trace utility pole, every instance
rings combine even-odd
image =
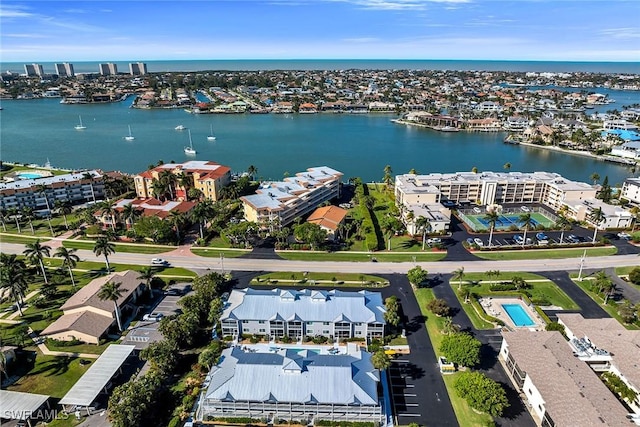
[[[221,267],[221,271],[223,276],[225,274],[224,263],[224,254],[222,253],[220,253]]]
[[[578,280],[581,281],[582,281],[582,273],[584,265],[586,254],[586,248],[580,260],[580,266]]]

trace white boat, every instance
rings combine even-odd
[[[187,129],[184,125],[179,125],[174,128],[174,129],[180,131]]]
[[[82,122],[81,116],[79,116],[79,124],[74,127],[77,130],[82,130],[86,129],[86,125],[85,127]]]
[[[125,136],[124,139],[128,141],[132,141],[136,139],[135,138],[132,134],[130,125],[128,125],[128,128],[129,132],[128,136]]]
[[[439,130],[443,132],[458,132],[459,130],[458,128],[451,126],[445,126],[439,129]]]
[[[217,139],[216,138],[213,133],[212,126],[211,124],[210,127],[210,133],[207,137],[208,142],[209,141],[213,141]]]
[[[189,131],[189,145],[187,148],[185,145],[184,150],[185,154],[190,155],[194,155],[196,154],[196,150],[193,148],[190,130]]]

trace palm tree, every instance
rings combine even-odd
[[[600,180],[600,176],[599,174],[594,172],[594,173],[591,174],[589,178],[593,181],[593,185],[596,185],[599,180]]]
[[[93,176],[90,172],[85,172],[82,177],[82,179],[87,180],[89,181],[91,192],[92,199],[94,204],[96,203],[95,190],[94,192],[93,181],[94,177]]]
[[[166,183],[163,182],[158,179],[154,178],[152,181],[151,186],[150,186],[153,197],[163,201],[166,199],[165,195],[167,191],[167,188]]]
[[[184,192],[185,200],[189,200],[189,193],[193,186],[193,176],[188,174],[182,173],[183,172],[176,174],[177,183],[183,190]]]
[[[65,201],[57,200],[54,203],[54,207],[59,213],[63,215],[64,220],[65,224],[65,227],[68,231],[69,227],[67,219],[67,215],[71,213],[72,211],[72,207],[69,201]]]
[[[429,220],[425,217],[423,216],[419,216],[416,220],[416,230],[418,230],[422,232],[422,249],[424,252],[426,245],[426,237],[427,233],[431,232],[432,227]]]
[[[146,284],[146,286],[149,291],[150,297],[153,298],[153,294],[151,284],[152,281],[155,277],[155,270],[152,266],[148,266],[143,268],[139,271],[140,275],[136,278],[139,280],[144,280]]]
[[[32,235],[34,235],[35,234],[33,225],[32,221],[34,218],[34,212],[32,208],[27,206],[26,206],[22,208],[21,212],[21,216],[27,219],[31,230]]]
[[[18,217],[20,212],[19,211],[18,209],[14,207],[15,208],[8,208],[7,210],[7,214],[8,216],[12,216],[16,222],[18,233],[21,233],[21,230]]]
[[[204,225],[207,220],[212,216],[213,212],[213,203],[209,200],[204,200],[197,204],[191,212],[192,219],[199,224],[200,236],[201,239],[204,239]]]
[[[489,249],[492,245],[492,242],[493,234],[495,227],[497,221],[498,221],[499,217],[498,213],[494,210],[489,210],[491,211],[488,211],[484,218],[484,219],[490,226],[490,233],[488,245]]]
[[[392,169],[390,165],[386,165],[384,168],[384,172],[383,181],[388,189],[391,188],[393,182],[392,173]]]
[[[7,216],[7,212],[4,208],[0,208],[0,222],[2,223],[3,231],[6,232],[6,223],[5,223]]]
[[[508,172],[509,172],[512,166],[511,163],[507,162],[503,165],[503,168]]]
[[[48,198],[47,191],[47,186],[43,184],[39,184],[41,185],[37,185],[37,189],[38,193],[42,195],[45,201],[47,209],[47,219],[50,230],[52,236],[54,236],[54,234],[51,222],[51,215],[52,213]]]
[[[59,257],[63,259],[62,267],[67,267],[72,283],[72,287],[75,288],[75,282],[73,273],[72,269],[75,268],[80,259],[75,253],[78,249],[68,249],[61,245],[54,254],[55,257]]]
[[[31,262],[35,264],[39,264],[44,280],[45,284],[48,284],[48,280],[45,269],[43,261],[44,257],[50,257],[51,247],[46,245],[41,245],[39,238],[36,241],[25,244],[26,249],[22,252]]]
[[[120,317],[120,311],[119,306],[117,302],[122,296],[123,289],[120,289],[121,283],[113,282],[110,281],[104,284],[100,289],[97,295],[100,300],[105,301],[113,301],[114,305],[115,313],[118,326],[120,332],[124,331],[123,330]]]
[[[187,222],[187,218],[185,214],[176,210],[172,210],[169,214],[168,219],[173,226],[175,230],[178,243],[181,241],[181,231]]]
[[[521,215],[520,215],[518,219],[518,220],[521,224],[522,227],[524,227],[524,233],[522,245],[523,246],[525,245],[528,231],[531,226],[535,226],[535,222],[532,218],[530,213],[525,213]]]
[[[603,221],[606,217],[601,207],[595,208],[597,209],[592,210],[588,216],[588,218],[594,225],[594,233],[592,241],[595,245],[597,234],[598,228]]]
[[[461,289],[462,285],[462,281],[464,277],[464,267],[462,266],[454,271],[453,273],[453,277],[451,277],[455,280],[459,280],[458,289],[459,290]]]
[[[108,256],[116,252],[115,244],[111,242],[105,237],[99,237],[96,241],[94,246],[93,251],[96,256],[104,255],[106,263],[107,271],[108,273],[110,270],[110,266]]]
[[[565,231],[570,229],[571,225],[571,221],[567,218],[563,216],[559,216],[557,220],[556,221],[556,226],[561,229],[561,234],[559,243],[562,244],[563,242],[564,235]]]
[[[139,216],[140,212],[132,203],[128,203],[127,205],[123,206],[122,217],[125,222],[126,228],[129,229],[133,227],[135,223],[135,219]],[[173,213],[173,211],[170,212]]]
[[[177,185],[178,180],[177,176],[169,170],[163,170],[159,175],[159,181],[163,183],[168,191],[170,196],[170,200],[174,200],[174,187],[176,183]]]
[[[250,165],[247,170],[248,175],[250,176],[251,180],[254,180],[255,175],[258,173],[258,168],[253,165]]]
[[[101,207],[102,217],[106,216],[110,217],[111,227],[115,232],[116,224],[116,217],[118,213],[115,208],[110,202],[106,201],[107,202],[101,203]]]
[[[0,289],[7,289],[14,300],[21,316],[23,315],[21,306],[28,287],[26,276],[26,267],[23,260],[19,259],[16,254],[8,255],[0,252]]]

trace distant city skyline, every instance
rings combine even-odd
[[[4,0],[0,6],[0,34],[2,46],[1,62],[62,62],[85,61],[236,59],[428,59],[475,60],[602,61],[638,61],[640,57],[640,2],[619,0],[602,1],[544,0],[499,1],[493,0],[303,0],[243,1],[223,0],[174,2],[166,1],[22,1]]]

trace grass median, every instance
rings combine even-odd
[[[586,252],[587,256],[607,256],[617,254],[617,248],[613,247],[596,247],[594,248],[564,249],[531,249],[503,251],[474,251],[473,254],[479,258],[487,260],[514,260],[537,259],[552,259],[575,258],[580,258]]]
[[[276,253],[284,259],[291,260],[316,261],[332,261],[355,262],[370,262],[374,261],[385,262],[430,262],[442,260],[446,255],[446,251],[432,252],[398,253],[388,252],[378,252],[366,253],[345,251],[335,252],[305,251],[277,251]]]
[[[255,277],[251,282],[251,285],[256,286],[275,286],[273,285],[284,286],[302,287],[317,286],[342,288],[344,287],[367,288],[388,286],[388,282],[382,277],[371,275],[352,273],[333,273],[311,272],[307,273],[293,272],[274,272]]]

